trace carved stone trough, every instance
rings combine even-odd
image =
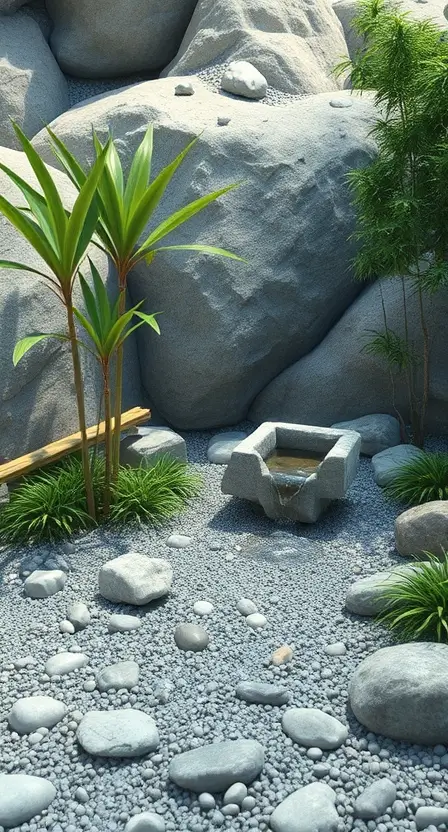
[[[222,481],[222,492],[228,494],[259,503],[270,519],[286,519],[306,523],[314,523],[333,500],[343,499],[357,472],[361,442],[361,437],[356,431],[273,422],[265,422],[239,444],[233,452]]]

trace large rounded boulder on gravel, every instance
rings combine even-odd
[[[447,701],[448,679],[448,645],[424,642],[387,647],[376,651],[361,662],[352,677],[349,690],[350,704],[356,717],[368,730],[395,739],[422,745],[446,744],[448,740],[448,714]]]
[[[116,603],[123,603],[141,606],[146,604],[167,594],[170,589],[173,578],[173,571],[170,563],[163,558],[151,558],[143,554],[130,552],[105,563],[100,569],[98,581],[100,594],[109,601]]]
[[[349,170],[367,163],[375,151],[369,135],[374,111],[370,96],[351,96],[345,91],[307,97],[281,108],[215,94],[196,78],[193,96],[174,96],[178,78],[167,78],[130,87],[79,105],[54,122],[53,129],[84,162],[92,157],[92,126],[104,137],[110,127],[126,167],[150,123],[155,125],[154,172],[173,159],[193,136],[202,135],[169,186],[153,224],[194,199],[230,183],[243,183],[167,237],[166,244],[205,243],[228,249],[247,259],[247,263],[193,252],[161,252],[151,264],[139,264],[130,275],[129,288],[133,304],[146,299],[148,311],[163,310],[163,335],[159,338],[146,327],[138,332],[143,383],[158,413],[176,428],[194,429],[240,422],[255,395],[283,369],[315,347],[360,291],[350,272],[354,242],[347,242],[355,224],[346,177]],[[36,148],[52,159],[45,131],[33,140]],[[225,128],[216,122],[221,115],[232,119]],[[346,106],[334,107],[335,99]]]
[[[336,89],[342,85],[333,72],[333,68],[347,52],[342,27],[328,2],[321,0],[312,4],[305,0],[199,0],[178,53],[161,75],[180,75],[200,70],[207,66],[237,60],[249,60],[264,76],[270,86],[287,93],[298,94],[318,93]]]
[[[438,557],[442,557],[444,552],[448,552],[448,500],[436,500],[417,506],[412,507],[398,516],[395,522],[395,542],[397,550],[401,556],[423,556],[428,552]]]
[[[158,70],[167,65],[174,56],[184,34],[196,4],[196,0],[96,0],[47,0],[47,8],[54,25],[51,37],[51,46],[61,67],[71,75],[87,78],[104,78],[130,74],[146,70]]]
[[[19,149],[20,145],[12,128],[11,119],[17,122],[27,136],[31,139],[45,125],[69,108],[68,85],[45,39],[37,22],[27,15],[21,12],[12,16],[0,16],[0,145]]]

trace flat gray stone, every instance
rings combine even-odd
[[[312,708],[291,708],[284,713],[282,719],[282,726],[285,733],[295,742],[307,747],[315,747],[325,750],[338,748],[345,742],[348,736],[348,728],[334,717],[318,709]]]
[[[136,552],[130,552],[105,563],[99,570],[99,590],[102,596],[113,603],[124,603],[139,606],[144,605],[167,594],[170,590],[173,578],[173,571],[170,563],[163,558],[152,558]]]
[[[347,651],[346,645],[342,642],[335,642],[324,647],[324,652],[328,655],[334,657],[340,657],[346,655]]]
[[[8,721],[11,729],[21,735],[29,734],[42,727],[51,728],[59,722],[67,714],[67,709],[64,703],[49,696],[39,695],[35,696],[25,697],[15,702],[9,714]]]
[[[43,778],[24,774],[0,774],[0,825],[6,828],[16,827],[38,815],[49,806],[56,796],[56,789],[50,781]]]
[[[68,607],[67,614],[67,619],[74,627],[76,631],[80,631],[86,628],[90,624],[91,618],[90,613],[86,604],[78,601],[73,603]]]
[[[348,589],[345,603],[346,609],[355,614],[367,616],[375,616],[384,610],[388,602],[384,597],[384,592],[400,580],[400,576],[404,576],[416,567],[418,564],[414,566],[403,566],[387,571],[379,572],[356,581]]]
[[[249,703],[267,705],[280,706],[288,703],[291,695],[288,689],[282,686],[262,682],[250,681],[243,681],[238,684],[236,688],[236,693],[237,697]]]
[[[134,467],[143,467],[148,468],[153,467],[161,457],[168,456],[183,463],[187,463],[187,453],[185,440],[171,429],[162,427],[139,428],[139,436],[128,436],[121,440],[120,447],[120,459],[122,464]]]
[[[384,487],[389,484],[401,467],[422,454],[421,450],[410,444],[402,444],[384,450],[372,457],[373,472],[375,481],[379,486]]]
[[[389,448],[398,446],[401,440],[400,427],[398,420],[394,417],[388,414],[381,413],[368,415],[355,419],[336,423],[331,426],[335,428],[355,431],[361,435],[361,453],[371,457]],[[342,103],[350,103],[343,99]]]
[[[179,649],[186,651],[200,652],[208,646],[210,638],[207,632],[199,625],[191,623],[177,625],[174,635],[175,642]]]
[[[271,816],[271,827],[274,832],[336,832],[340,817],[335,807],[336,793],[326,784],[314,782],[295,791],[277,806]]]
[[[123,661],[106,667],[99,671],[96,677],[96,684],[100,692],[104,692],[111,689],[120,690],[125,689],[130,690],[138,684],[139,676],[139,665],[134,661]]]
[[[80,744],[87,753],[101,757],[139,757],[158,748],[159,744],[159,735],[156,724],[152,718],[141,711],[133,709],[122,709],[124,710],[100,711],[91,711],[86,713],[78,727],[77,738]]]
[[[396,787],[394,783],[387,778],[382,778],[370,784],[357,798],[354,805],[355,816],[365,820],[378,818],[384,814],[388,808],[392,806],[396,798]]]
[[[122,632],[126,632],[138,629],[142,626],[143,622],[139,617],[130,615],[114,614],[110,616],[108,623],[108,631],[111,633]]]
[[[448,809],[442,807],[422,806],[417,809],[415,816],[415,822],[418,830],[422,830],[431,825],[438,827],[442,824],[448,824]]]
[[[221,81],[221,87],[224,91],[251,99],[261,99],[266,96],[267,88],[267,82],[265,77],[249,62],[240,60],[231,62],[223,74]]]
[[[411,743],[431,746],[448,743],[448,711],[446,704],[448,685],[448,645],[426,642],[417,642],[386,647],[376,651],[363,660],[355,671],[350,682],[349,693],[351,707],[358,721],[371,731],[391,738]]]
[[[231,431],[217,434],[210,439],[208,446],[207,455],[208,459],[212,464],[225,465],[229,463],[232,452],[247,435],[245,432],[235,431]]]
[[[199,793],[204,792],[216,793],[223,792],[236,782],[240,782],[249,785],[260,773],[264,765],[264,748],[255,740],[236,740],[205,745],[178,755],[171,762],[169,768],[169,777],[179,787]]]
[[[64,588],[67,578],[66,573],[58,569],[52,570],[34,570],[29,577],[25,580],[24,587],[26,595],[32,598],[38,598],[40,599],[49,597],[60,591]]]
[[[88,658],[84,653],[60,652],[46,661],[45,668],[45,672],[48,676],[65,675],[88,664]]]
[[[236,783],[231,786],[227,790],[224,795],[223,800],[223,805],[235,805],[238,807],[240,807],[243,801],[247,796],[248,792],[247,786],[243,783]]]
[[[137,814],[130,818],[125,827],[124,832],[165,832],[166,825],[162,816],[149,811]]]

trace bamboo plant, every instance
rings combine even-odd
[[[360,92],[373,90],[379,115],[372,131],[378,147],[378,155],[369,166],[350,172],[350,181],[359,220],[355,238],[360,245],[355,262],[356,276],[362,280],[393,278],[399,281],[402,303],[402,319],[399,331],[392,328],[383,301],[384,331],[375,332],[368,348],[370,352],[386,360],[395,376],[403,375],[406,383],[413,443],[423,446],[430,384],[431,332],[425,297],[448,284],[448,46],[445,32],[429,20],[416,20],[386,0],[361,0],[353,26],[363,40],[363,46],[352,61],[343,61],[335,71],[342,73],[349,71],[352,87]],[[411,336],[409,303],[415,297],[420,332],[417,338]]]
[[[242,261],[242,258],[228,251],[209,245],[196,244],[158,246],[161,240],[221,196],[235,188],[237,184],[228,185],[191,202],[169,216],[148,233],[147,226],[175,173],[199,139],[190,142],[172,162],[165,167],[151,180],[153,149],[153,128],[151,124],[134,155],[128,175],[125,179],[121,162],[115,146],[112,142],[98,187],[99,216],[97,228],[98,244],[110,257],[117,271],[119,296],[118,315],[123,315],[126,308],[126,292],[128,275],[135,266],[143,260],[150,264],[158,252],[188,250],[227,257]],[[117,350],[114,398],[113,478],[118,477],[123,368],[123,342]],[[53,152],[77,188],[82,189],[88,174],[62,141],[51,129],[47,128]],[[93,140],[97,159],[102,157],[105,146],[94,131]]]
[[[88,258],[93,282],[92,289],[85,278],[80,273],[80,283],[86,314],[77,307],[73,307],[73,313],[87,338],[87,342],[78,339],[78,345],[87,350],[93,355],[100,365],[103,383],[105,430],[105,470],[103,504],[103,513],[106,518],[109,514],[111,502],[111,458],[112,450],[111,443],[113,419],[111,410],[110,389],[110,372],[112,360],[118,349],[135,330],[144,325],[148,325],[160,335],[160,331],[155,315],[148,315],[140,310],[143,301],[119,315],[119,298],[112,304],[95,264]],[[36,344],[45,339],[57,338],[61,340],[70,340],[66,333],[34,333],[18,341],[16,345],[13,358],[15,364]],[[138,318],[137,323],[133,322],[133,318]]]
[[[89,458],[82,373],[75,324],[73,304],[73,289],[79,268],[98,222],[99,208],[95,196],[110,147],[109,141],[98,154],[97,159],[83,182],[71,211],[65,209],[55,182],[46,166],[18,125],[13,124],[16,135],[41,188],[41,193],[29,185],[25,180],[4,164],[0,163],[0,168],[18,188],[26,200],[27,209],[15,206],[0,194],[0,211],[32,247],[43,263],[42,269],[13,261],[0,259],[0,268],[24,271],[43,279],[48,288],[53,292],[65,308],[69,336],[64,336],[70,345],[82,446],[82,456],[88,512],[95,520],[95,506]],[[15,352],[16,363],[29,346],[41,340],[40,336],[30,335]],[[48,272],[43,270],[44,264],[48,267]]]

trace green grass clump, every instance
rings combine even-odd
[[[9,501],[0,512],[0,544],[11,544],[51,542],[67,539],[75,533],[91,529],[95,525],[88,513],[87,508],[82,462],[80,456],[72,455],[61,462],[28,476],[11,492]],[[117,484],[113,484],[110,520],[122,524],[138,521],[156,524],[163,522],[184,508],[188,500],[199,493],[201,480],[200,476],[190,471],[184,464],[167,456],[159,459],[151,469],[120,466]],[[99,517],[102,509],[102,497],[105,475],[104,457],[98,455],[92,462],[93,486]]]
[[[402,466],[392,480],[385,488],[385,492],[388,497],[404,502],[410,505],[416,505],[435,500],[448,500],[448,453],[430,453],[424,452],[419,456]]]
[[[444,552],[441,560],[429,553],[425,553],[429,559],[427,563],[419,562],[415,569],[397,579],[396,583],[385,588],[382,596],[387,602],[387,608],[376,619],[406,641],[413,641],[421,639],[442,642],[448,641],[448,554]]]
[[[112,487],[112,501],[110,515],[111,520],[121,523],[139,522],[144,521],[155,524],[165,521],[182,510],[188,500],[199,493],[201,482],[200,476],[192,472],[182,463],[167,456],[159,459],[152,468],[120,467],[117,481]]]

